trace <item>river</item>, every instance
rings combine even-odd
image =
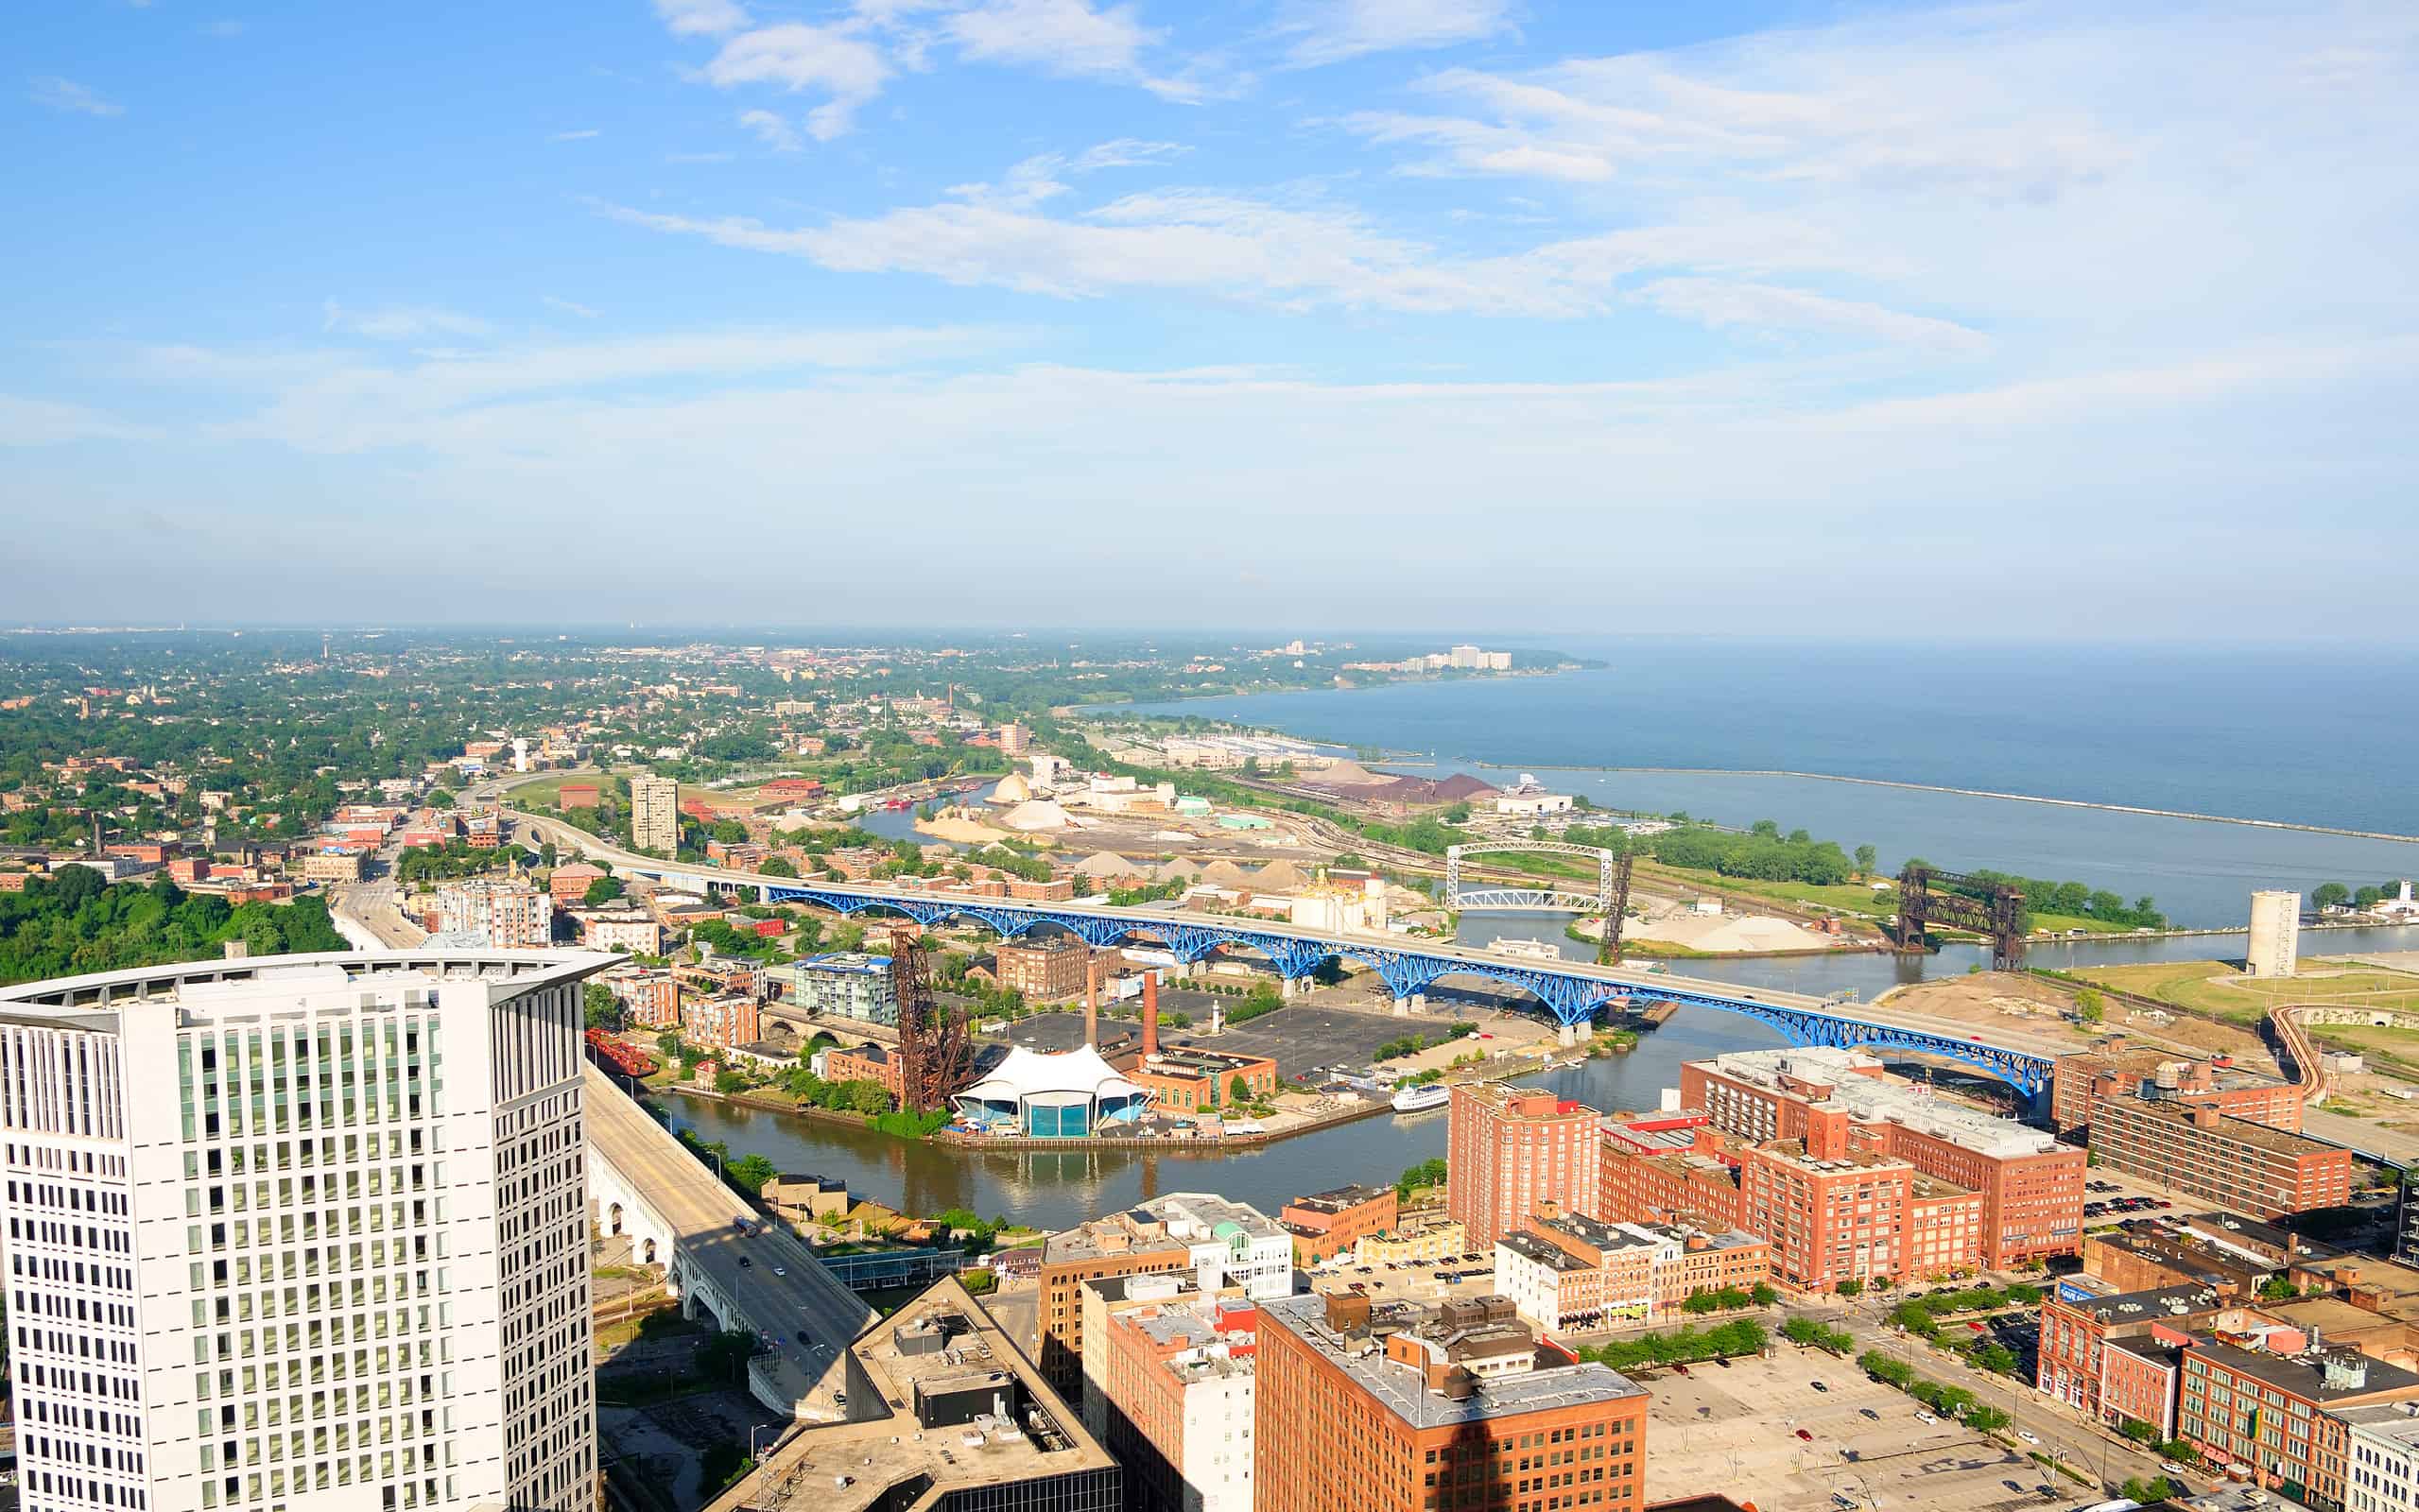
[[[1210,1189],[1273,1213],[1288,1197],[1351,1181],[1391,1182],[1407,1166],[1445,1153],[1445,1112],[1368,1119],[1270,1144],[1235,1151],[961,1151],[890,1138],[860,1128],[686,1096],[672,1099],[676,1120],[706,1140],[723,1140],[734,1154],[762,1154],[784,1170],[845,1178],[853,1194],[924,1216],[956,1207],[1056,1230],[1164,1193]],[[1782,1037],[1754,1021],[1719,1012],[1685,1010],[1627,1055],[1592,1060],[1541,1078],[1542,1084],[1600,1108],[1651,1108],[1663,1088],[1678,1085],[1681,1063],[1730,1052],[1778,1047]],[[1824,956],[1674,963],[1674,971],[1817,995],[1849,988],[1868,1001],[1893,985],[1964,972],[1982,958],[1974,947],[1952,947],[1927,958],[1846,951]],[[2239,936],[2220,936],[2050,945],[2032,949],[2029,958],[2043,966],[2220,957],[2239,948]],[[1479,946],[1500,936],[1549,940],[1579,959],[1593,951],[1562,936],[1567,916],[1537,914],[1464,915],[1460,939]],[[2419,928],[2329,931],[2314,946],[2330,954],[2412,948]]]

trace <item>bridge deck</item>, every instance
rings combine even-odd
[[[734,1221],[759,1217],[711,1170],[593,1065],[585,1068],[582,1094],[589,1143],[646,1199],[674,1230],[680,1263],[735,1302],[751,1328],[772,1340],[776,1386],[789,1400],[829,1406],[831,1392],[845,1389],[843,1370],[847,1346],[876,1317],[871,1307],[829,1274],[803,1243],[779,1226],[761,1235],[742,1238]],[[801,1345],[795,1334],[803,1330],[813,1344]]]
[[[822,882],[719,869],[636,855],[566,825],[507,810],[527,844],[532,830],[631,871],[702,886],[741,886],[858,906],[876,902],[924,918],[945,911],[973,917],[1010,933],[1051,921],[1085,934],[1097,943],[1135,931],[1151,932],[1187,960],[1221,943],[1249,945],[1269,954],[1288,978],[1304,975],[1327,956],[1344,955],[1374,967],[1400,997],[1418,992],[1440,975],[1468,974],[1506,981],[1537,994],[1566,1025],[1595,1010],[1611,988],[1745,1014],[1777,1025],[1793,1042],[1834,1045],[1867,1042],[1961,1059],[2037,1095],[2048,1084],[2051,1056],[2035,1045],[1900,1021],[1891,1013],[1784,991],[1573,960],[1544,962],[1514,959],[1457,944],[1396,936],[1327,933],[1288,924],[1177,911],[970,898],[874,885]]]

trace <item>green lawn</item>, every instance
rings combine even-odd
[[[2082,968],[2072,972],[2080,979],[2145,996],[2238,1023],[2258,1023],[2273,1005],[2343,1003],[2392,1010],[2419,1011],[2419,976],[2304,956],[2297,977],[2253,979],[2221,962],[2199,961]]]

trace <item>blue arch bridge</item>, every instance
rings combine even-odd
[[[1010,939],[1050,925],[1100,949],[1127,942],[1152,943],[1174,957],[1183,974],[1221,951],[1250,951],[1266,958],[1292,993],[1329,959],[1356,962],[1374,972],[1391,993],[1397,1013],[1417,1010],[1428,988],[1446,977],[1481,978],[1513,987],[1533,996],[1563,1027],[1564,1042],[1573,1042],[1577,1026],[1608,1009],[1659,1002],[1739,1015],[1771,1026],[1792,1044],[1915,1054],[1954,1062],[2015,1088],[2037,1108],[2046,1104],[2055,1059],[2047,1055],[1874,1018],[1848,1017],[1832,1001],[1584,962],[1519,959],[1446,944],[1410,943],[1251,921],[1080,903],[1030,903],[935,894],[877,885],[812,883],[752,873],[698,870],[613,850],[617,869],[655,877],[666,885],[702,893],[751,891],[767,902],[801,902],[850,915],[874,910],[903,916],[927,927],[971,919]]]

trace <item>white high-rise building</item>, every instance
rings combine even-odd
[[[412,952],[196,963],[0,988],[0,1184],[22,1503],[26,1512],[413,1512],[490,1507],[570,1512],[594,1506],[596,1465],[581,1109],[580,979],[613,962],[597,954]]]
[[[677,854],[680,835],[678,782],[672,779],[644,774],[631,778],[633,844],[639,850],[655,852],[668,858]]]

